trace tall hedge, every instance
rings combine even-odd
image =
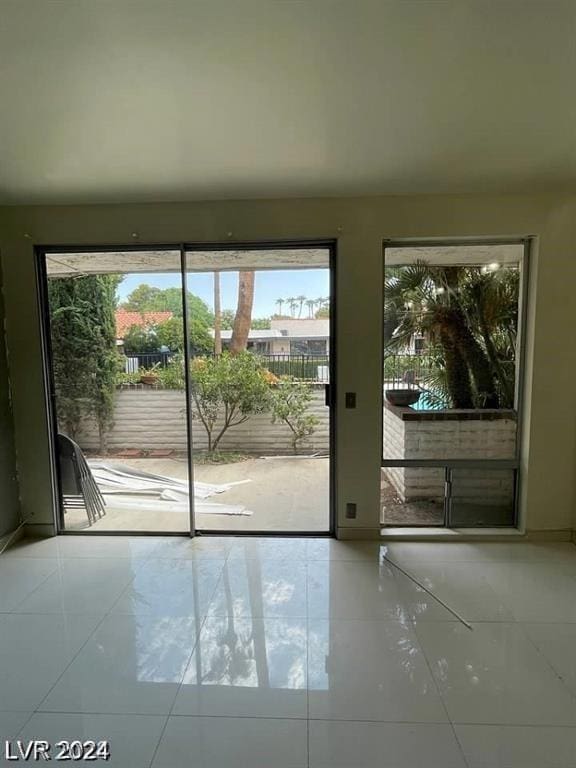
[[[115,275],[91,275],[78,277],[50,278],[48,289],[51,326],[51,337],[56,404],[59,428],[73,438],[77,435],[82,419],[88,416],[94,417],[98,425],[100,437],[100,448],[103,453],[106,449],[106,435],[112,423],[115,386],[118,362],[115,321],[116,290],[121,278]]]

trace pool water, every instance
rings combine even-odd
[[[438,401],[432,402],[427,395],[428,394],[423,392],[417,402],[411,406],[415,410],[419,411],[430,410],[442,410],[446,409],[449,405],[443,403],[438,405]]]

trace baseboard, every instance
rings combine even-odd
[[[17,529],[0,537],[0,553],[8,543],[10,547],[19,540],[24,537],[24,529],[21,525]]]
[[[514,528],[498,529],[457,529],[435,528],[384,528],[380,538],[385,541],[430,541],[453,542],[524,542],[528,541],[557,542],[565,542],[576,541],[575,532],[570,529],[546,530],[530,530],[526,532]]]
[[[525,536],[525,540],[530,541],[568,542],[575,541],[575,531],[571,529],[544,530],[538,529],[533,530],[528,530]]]
[[[51,524],[35,524],[29,523],[24,526],[25,537],[30,538],[50,538],[56,535],[55,525]]]
[[[336,538],[340,540],[381,540],[380,529],[378,528],[372,528],[366,529],[362,528],[338,527],[336,533]]]

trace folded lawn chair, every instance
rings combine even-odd
[[[80,447],[66,435],[58,434],[58,447],[61,493],[64,512],[70,509],[85,509],[87,516],[88,524],[91,525],[105,515],[105,501],[96,483]]]

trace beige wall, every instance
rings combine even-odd
[[[184,455],[187,450],[187,430],[185,412],[186,400],[184,391],[151,389],[121,389],[116,392],[112,427],[107,436],[107,448],[111,453],[123,449],[153,450],[158,449],[174,450]],[[261,455],[290,455],[292,451],[292,434],[287,425],[281,422],[272,423],[270,411],[252,415],[244,422],[227,430],[219,445],[220,450]],[[316,388],[307,411],[316,417],[317,422],[313,435],[300,440],[298,453],[316,452],[327,453],[329,449],[329,409],[325,404],[324,389]],[[83,450],[98,451],[100,442],[97,424],[92,420],[85,420],[76,439]],[[197,409],[192,404],[192,441],[194,451],[206,451],[208,442],[206,432],[199,418]],[[217,435],[223,423],[219,420],[213,434]]]
[[[568,530],[573,526],[576,405],[572,392],[576,369],[576,350],[572,338],[576,265],[573,242],[576,231],[576,198],[548,197],[405,196],[356,199],[282,200],[115,206],[0,208],[0,240],[6,287],[7,338],[11,356],[16,434],[23,509],[38,525],[51,521],[46,420],[43,396],[33,255],[33,244],[78,244],[197,241],[229,241],[333,237],[338,239],[337,276],[337,366],[338,370],[337,449],[337,509],[340,528],[363,535],[375,534],[378,530],[381,421],[380,382],[383,238],[537,235],[533,264],[533,290],[528,345],[532,348],[526,380],[528,395],[527,420],[523,444],[524,493],[522,514],[528,529]],[[346,390],[357,391],[357,410],[344,410],[343,401]],[[358,520],[345,520],[344,509],[347,500],[358,503]]]
[[[2,290],[2,275],[0,269],[0,541],[4,534],[11,532],[18,525],[19,515],[19,505],[17,493],[16,472],[16,463],[14,449],[13,420],[12,415],[4,330],[4,304]]]

